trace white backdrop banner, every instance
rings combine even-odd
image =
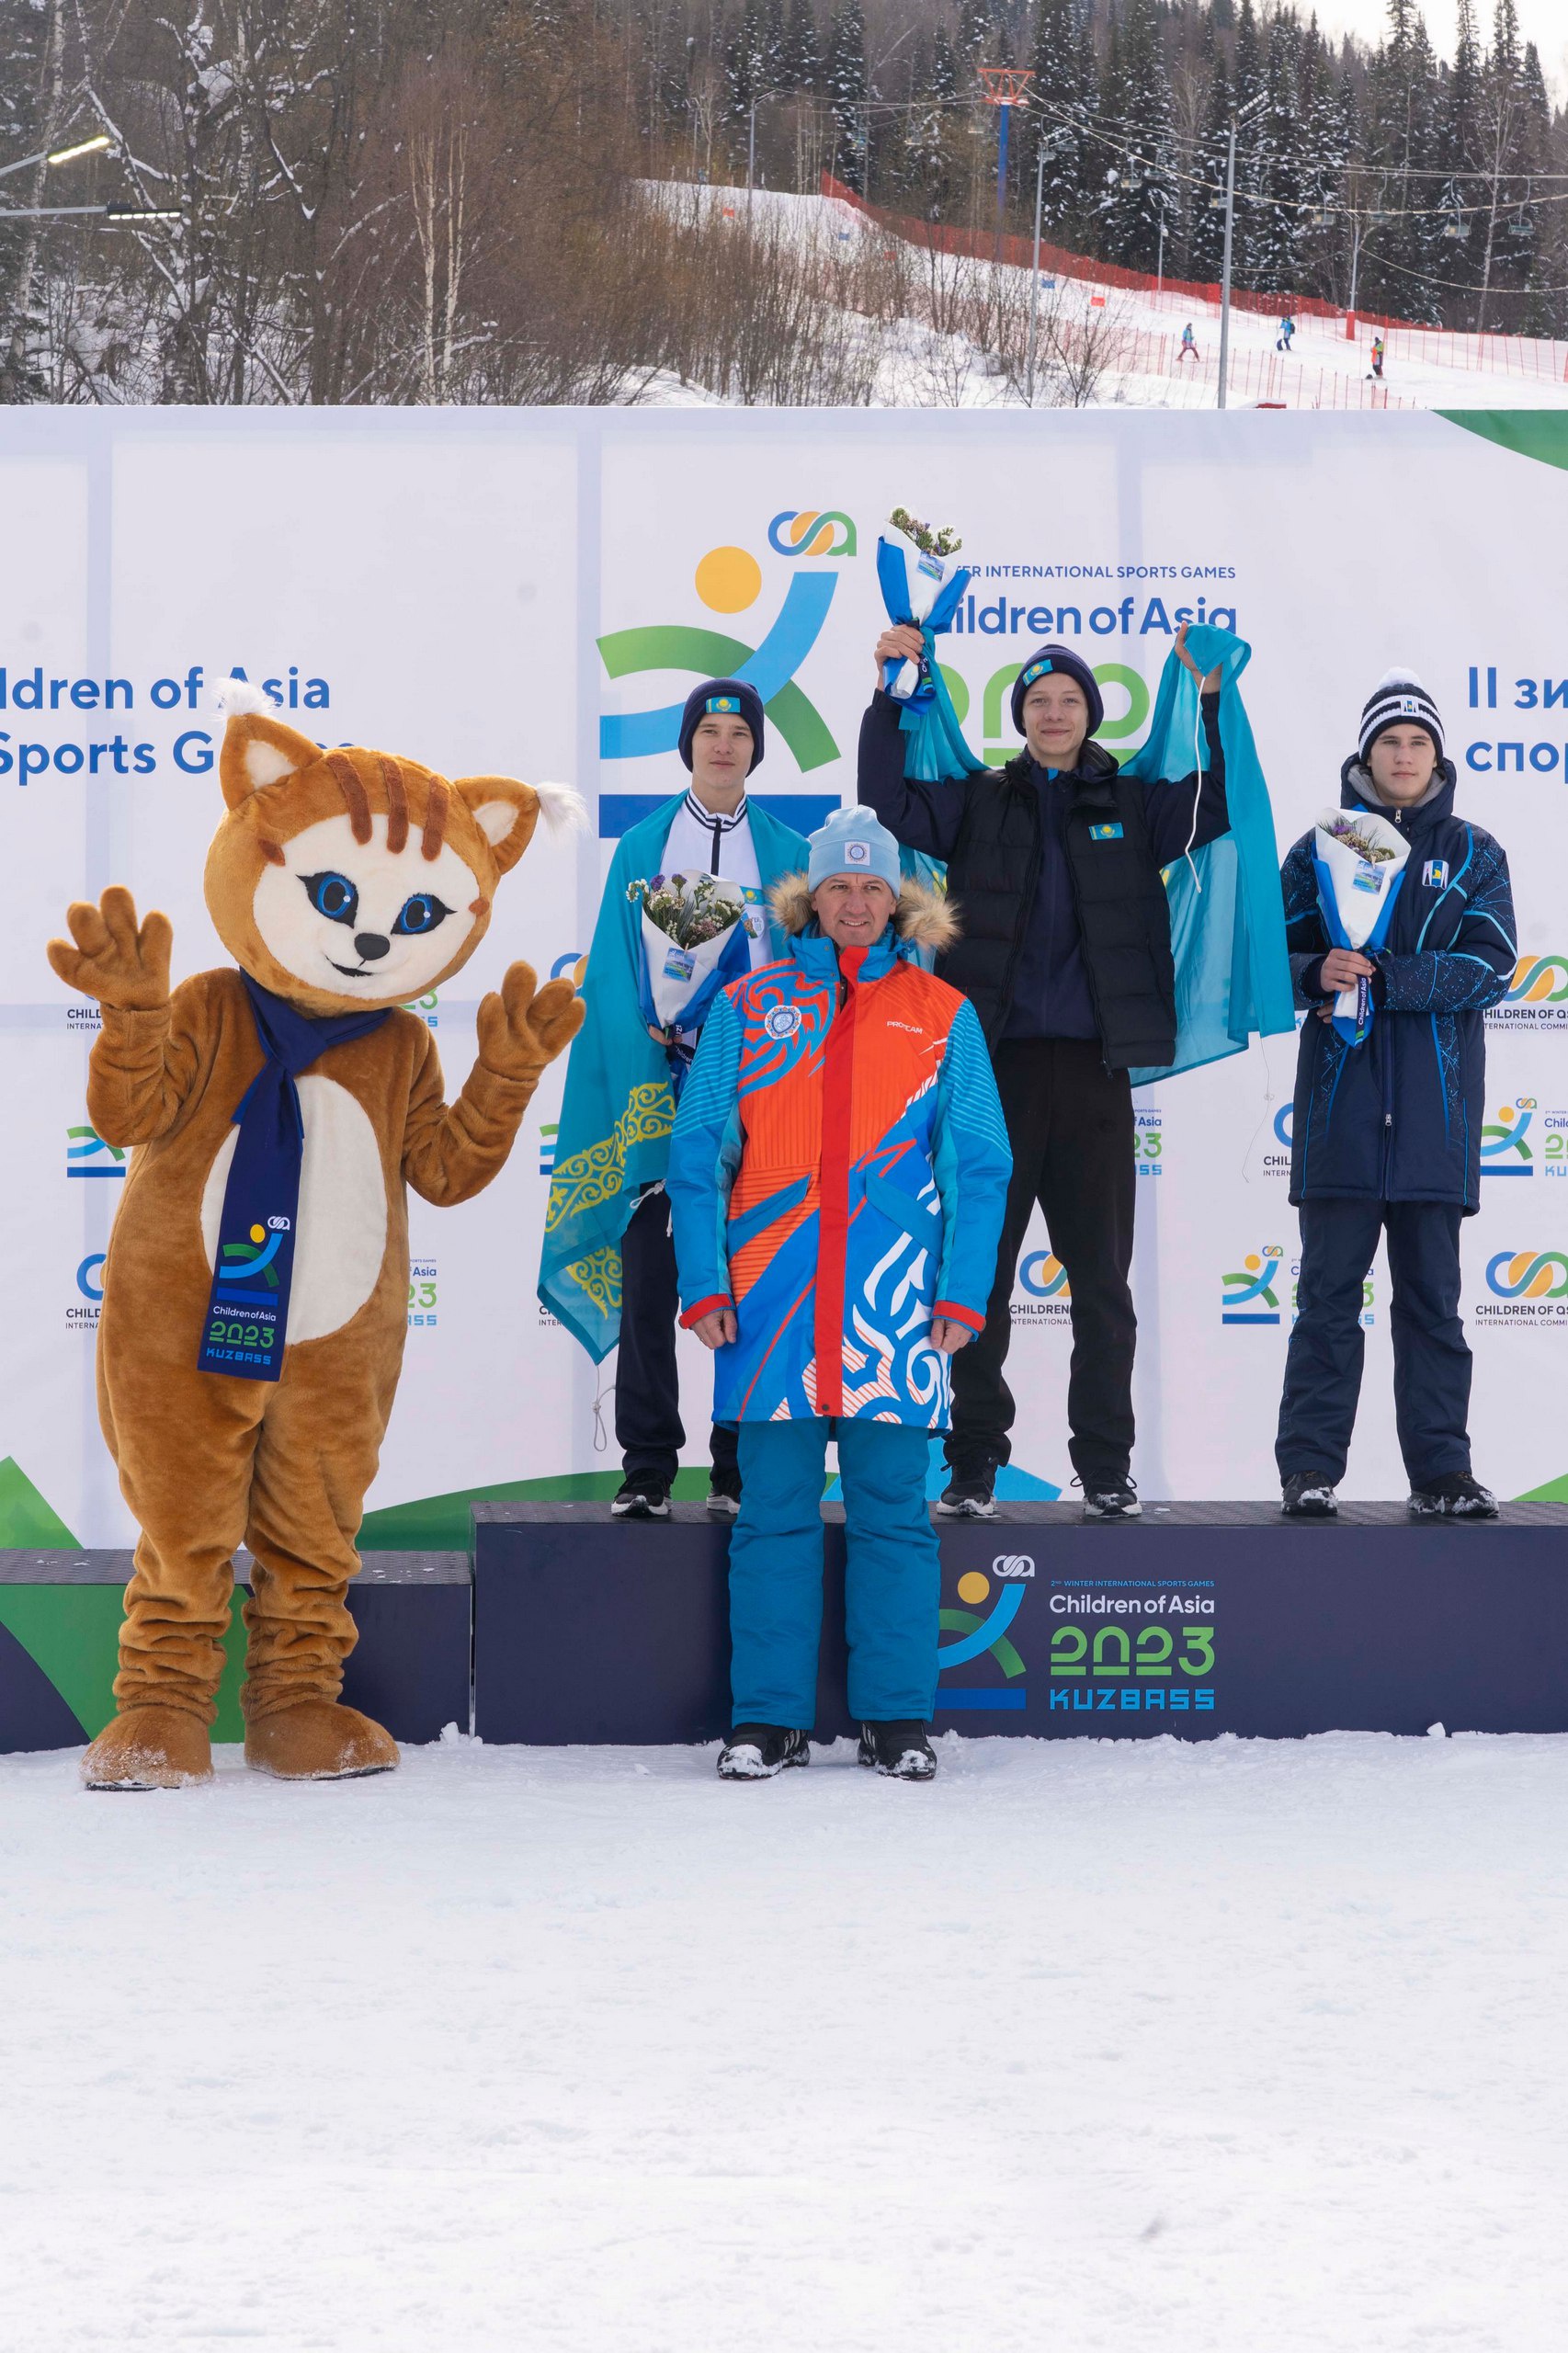
[[[808,828],[854,790],[854,748],[882,612],[873,570],[877,527],[897,502],[960,530],[977,575],[944,657],[971,745],[994,760],[1013,751],[1005,691],[1029,644],[1057,635],[1083,649],[1105,686],[1111,749],[1135,746],[1178,621],[1214,618],[1253,643],[1245,692],[1284,848],[1332,796],[1369,686],[1396,661],[1412,665],[1437,697],[1460,774],[1460,807],[1499,835],[1511,856],[1522,951],[1510,998],[1490,1019],[1483,1201],[1463,1234],[1477,1472],[1506,1495],[1568,1491],[1558,1387],[1568,1334],[1568,665],[1559,570],[1568,534],[1568,420],[1544,415],[501,412],[11,412],[0,422],[0,790],[10,917],[0,936],[9,1270],[0,1437],[0,1544],[127,1542],[132,1534],[97,1427],[92,1370],[100,1267],[125,1164],[87,1126],[84,1086],[96,1011],[55,983],[42,953],[69,901],[119,881],[174,918],[176,975],[223,959],[201,901],[202,859],[219,815],[210,687],[239,670],[323,743],[368,742],[454,772],[576,780],[595,815],[582,842],[539,841],[505,887],[488,938],[450,995],[424,1004],[454,1090],[472,1059],[473,1004],[518,954],[547,973],[570,968],[587,943],[608,858],[624,826],[679,787],[675,714],[696,676],[744,668],[768,703],[768,757],[756,782]],[[1298,1244],[1286,1183],[1294,1045],[1279,1039],[1139,1098],[1137,1476],[1153,1497],[1267,1496]],[[543,1083],[507,1170],[476,1202],[443,1212],[415,1200],[407,1364],[371,1504],[377,1540],[460,1540],[470,1495],[585,1493],[585,1474],[612,1475],[609,1383],[537,1303],[534,1286],[562,1074]],[[1020,1402],[1015,1460],[1026,1490],[1064,1486],[1068,1302],[1039,1221],[1020,1265],[1010,1379]],[[1392,1414],[1386,1267],[1367,1287],[1367,1379],[1346,1494],[1403,1494]],[[689,1461],[702,1460],[709,1371],[696,1343],[682,1344]]]

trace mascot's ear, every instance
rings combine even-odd
[[[220,755],[220,779],[225,801],[231,809],[243,805],[255,791],[300,772],[323,757],[320,748],[313,741],[270,716],[246,711],[229,715]]]
[[[540,812],[540,798],[529,785],[505,777],[486,776],[453,779],[452,790],[464,802],[489,844],[500,872],[505,874],[517,862],[532,837]]]

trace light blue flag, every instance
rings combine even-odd
[[[651,1037],[641,998],[643,962],[641,915],[626,895],[631,883],[661,871],[670,827],[686,797],[680,793],[625,834],[612,860],[582,987],[587,1017],[570,1051],[538,1286],[540,1299],[598,1363],[618,1344],[621,1304],[620,1240],[643,1188],[665,1179],[676,1107],[665,1047]],[[764,894],[782,876],[807,868],[810,853],[804,837],[753,803],[749,803],[751,832]],[[784,953],[783,938],[772,928],[773,953]]]
[[[1165,870],[1176,972],[1177,1038],[1175,1058],[1165,1069],[1134,1069],[1131,1084],[1146,1086],[1244,1050],[1252,1037],[1294,1032],[1295,1018],[1272,810],[1238,683],[1251,654],[1251,646],[1231,632],[1208,625],[1193,625],[1185,642],[1200,673],[1221,669],[1219,726],[1224,758],[1230,831]],[[1166,661],[1147,739],[1124,765],[1124,773],[1146,781],[1174,780],[1191,773],[1206,755],[1198,683],[1173,650]]]

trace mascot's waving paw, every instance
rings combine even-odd
[[[506,971],[500,994],[491,993],[483,999],[477,1013],[478,1054],[483,1065],[504,1077],[531,1082],[569,1044],[583,1024],[585,1008],[569,979],[560,977],[538,990],[534,970],[525,962],[516,962]]]
[[[74,903],[66,913],[72,941],[55,939],[48,942],[48,958],[56,974],[71,987],[120,1011],[156,1010],[169,1002],[172,926],[167,916],[154,910],[139,928],[131,892],[120,886],[109,886],[97,906],[87,902]]]
[[[533,971],[516,963],[479,1012],[479,1053],[456,1103],[448,1104],[432,1030],[407,1006],[459,972],[485,936],[499,889],[545,821],[570,816],[575,795],[494,775],[446,778],[409,758],[363,746],[324,748],[283,722],[264,697],[236,710],[233,696],[217,772],[222,800],[205,870],[205,902],[233,964],[170,984],[171,926],[118,888],[68,911],[70,938],[50,944],[53,972],[103,1007],[89,1065],[87,1115],[106,1142],[136,1150],[108,1245],[97,1341],[103,1424],[140,1536],[120,1640],[117,1718],[88,1749],[83,1775],[93,1789],[168,1789],[205,1779],[238,1550],[249,1551],[244,1755],[252,1768],[281,1779],[341,1779],[395,1768],[399,1749],[384,1728],[341,1700],[343,1667],[357,1637],[346,1597],[358,1563],[355,1543],[395,1392],[408,1320],[407,1188],[438,1207],[467,1201],[503,1167],[540,1074],[579,1028],[584,1010],[564,979],[537,990]]]

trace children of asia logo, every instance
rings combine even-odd
[[[1287,1102],[1279,1106],[1267,1124],[1262,1159],[1262,1172],[1267,1176],[1288,1179],[1290,1172],[1293,1123],[1293,1104]]]
[[[1543,1108],[1534,1097],[1522,1096],[1499,1108],[1494,1119],[1482,1127],[1481,1175],[1488,1177],[1500,1176],[1561,1177],[1568,1175],[1568,1111]]]
[[[1482,1126],[1481,1173],[1483,1176],[1532,1176],[1536,1160],[1530,1142],[1527,1140],[1539,1108],[1535,1097],[1522,1097],[1500,1108],[1494,1120]]]
[[[1160,1176],[1165,1165],[1163,1114],[1156,1107],[1135,1111],[1134,1152],[1136,1170],[1139,1176]]]
[[[1528,955],[1518,960],[1508,991],[1501,1002],[1488,1009],[1484,1017],[1486,1026],[1494,1029],[1542,1028],[1556,1029],[1568,1028],[1568,954]]]
[[[767,529],[767,542],[776,553],[789,557],[809,556],[830,558],[854,557],[858,551],[856,526],[848,516],[837,510],[783,511],[772,517]]]
[[[86,1333],[95,1332],[98,1324],[103,1298],[102,1276],[107,1254],[98,1250],[89,1254],[80,1262],[75,1271],[75,1290],[80,1296],[67,1306],[65,1319],[68,1329]]]
[[[957,1638],[938,1644],[939,1673],[968,1665],[988,1654],[1001,1671],[1004,1684],[965,1687],[938,1683],[937,1706],[959,1711],[1021,1710],[1026,1705],[1025,1661],[1008,1634],[1025,1601],[1028,1580],[1034,1576],[1034,1561],[1028,1555],[1003,1555],[994,1560],[991,1575],[974,1568],[961,1573],[955,1586],[958,1607],[942,1607],[937,1614],[940,1633]]]
[[[774,620],[752,641],[716,628],[678,622],[610,631],[597,641],[606,673],[612,681],[651,673],[734,676],[756,689],[767,717],[804,773],[839,757],[839,748],[821,713],[798,684],[796,676],[821,635],[840,576],[835,569],[793,570]],[[710,613],[728,619],[750,611],[764,596],[764,566],[750,550],[735,544],[710,548],[696,564],[693,584],[698,601]],[[809,557],[833,563],[857,555],[855,526],[847,516],[836,511],[812,510],[777,514],[767,529],[768,549],[795,563]],[[676,749],[684,698],[652,708],[603,715],[600,727],[600,756],[608,760],[646,757]]]
[[[410,1330],[436,1327],[437,1319],[437,1264],[433,1258],[411,1259],[407,1322]]]
[[[217,1281],[232,1288],[258,1286],[275,1291],[278,1289],[278,1277],[275,1264],[290,1229],[290,1220],[285,1216],[269,1217],[265,1227],[259,1222],[251,1224],[248,1238],[221,1244],[222,1264],[217,1271]]]
[[[1071,1289],[1062,1262],[1047,1249],[1028,1252],[1018,1262],[1018,1289],[1010,1306],[1014,1324],[1071,1324]]]
[[[1215,1597],[1208,1579],[1153,1590],[1153,1580],[1123,1577],[1101,1587],[1074,1588],[1060,1579],[1047,1599],[1053,1621],[1051,1642],[1049,1707],[1051,1712],[1212,1712],[1216,1705]]]
[[[1224,1324],[1279,1325],[1281,1319],[1280,1301],[1276,1288],[1284,1254],[1282,1245],[1271,1245],[1246,1255],[1240,1268],[1222,1275],[1221,1321]]]
[[[1568,1323],[1568,1256],[1562,1252],[1528,1250],[1498,1252],[1486,1264],[1485,1278],[1489,1297],[1477,1302],[1472,1312],[1475,1320],[1513,1325]]]
[[[124,1178],[128,1155],[124,1149],[108,1143],[89,1124],[68,1126],[65,1174],[70,1178]]]

